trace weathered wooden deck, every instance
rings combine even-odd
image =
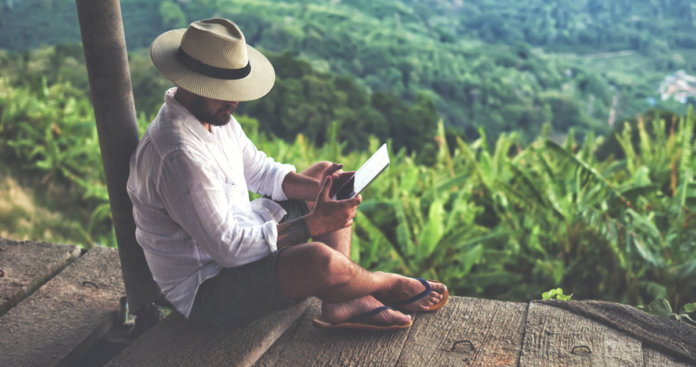
[[[216,330],[192,324],[175,314],[147,332],[107,362],[107,366],[221,366],[244,365],[269,366],[623,366],[688,366],[693,364],[678,361],[679,355],[663,351],[626,333],[554,306],[535,302],[520,303],[452,296],[449,305],[436,313],[416,315],[411,329],[386,333],[315,328],[310,321],[319,313],[319,302],[312,299],[297,307],[255,322],[245,329]],[[32,242],[19,242],[0,239],[0,366],[69,366],[84,363],[83,355],[115,325],[120,299],[124,294],[117,251],[97,247],[83,254],[75,247]]]

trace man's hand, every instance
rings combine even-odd
[[[333,198],[336,193],[345,183],[351,179],[355,172],[354,171],[344,172],[341,170],[343,166],[342,164],[334,163],[326,169],[322,174],[322,183],[320,183],[320,191],[322,186],[324,178],[328,177],[332,177],[332,182],[328,197]]]
[[[345,177],[349,177],[350,173],[339,173],[338,171],[342,166],[338,164],[334,164],[324,172],[324,176],[321,183],[321,189],[315,202],[314,209],[305,217],[306,223],[312,237],[325,233],[333,231],[350,226],[356,214],[357,208],[363,198],[359,195],[353,198],[344,200],[331,200],[332,189],[337,190],[340,186],[336,181],[345,180]]]

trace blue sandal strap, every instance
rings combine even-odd
[[[426,289],[422,292],[410,298],[400,302],[392,304],[392,306],[397,307],[409,304],[421,299],[427,295],[431,293],[431,287],[429,283],[425,280],[421,278],[415,278],[418,280],[424,285]]]
[[[393,307],[386,305],[379,307],[367,312],[360,314],[349,319],[341,323],[351,323],[367,319],[388,309],[392,309]]]

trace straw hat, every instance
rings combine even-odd
[[[217,18],[197,21],[190,24],[187,29],[177,29],[166,32],[157,37],[150,47],[152,61],[157,69],[168,79],[178,86],[197,95],[218,100],[231,101],[247,101],[260,98],[270,91],[275,81],[275,72],[270,62],[257,50],[246,44],[245,38],[238,26],[231,21]]]

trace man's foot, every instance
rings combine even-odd
[[[378,299],[403,311],[413,312],[434,311],[444,306],[448,298],[448,292],[447,288],[444,284],[434,281],[426,281],[422,279],[405,277],[393,274],[399,278],[391,290],[375,295]]]
[[[322,307],[322,313],[321,317],[315,320],[315,325],[327,327],[343,327],[369,329],[387,329],[404,328],[411,325],[411,317],[389,307],[383,308],[384,305],[372,296],[365,296],[341,303],[333,303],[323,302]]]

